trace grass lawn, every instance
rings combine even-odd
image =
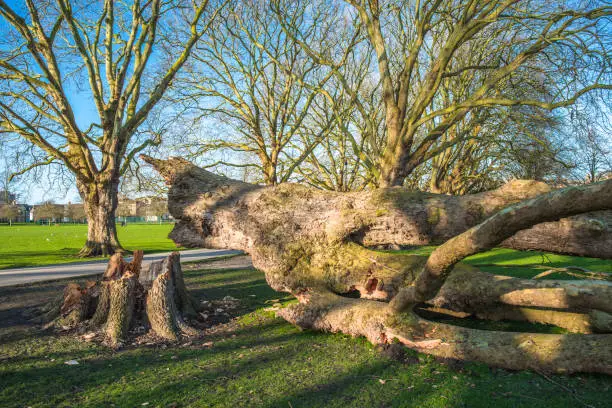
[[[569,256],[536,251],[520,251],[504,248],[495,248],[495,249],[466,258],[464,262],[476,266],[480,269],[494,274],[507,275],[522,278],[530,278],[549,269],[576,266],[590,271],[612,273],[612,261],[604,259]],[[425,246],[401,252],[428,256],[436,247],[434,246]],[[557,273],[549,275],[549,279],[576,279],[565,274]]]
[[[0,407],[65,407],[69,406],[122,407],[467,407],[609,407],[612,400],[612,378],[601,375],[545,376],[530,371],[514,372],[489,368],[481,364],[440,362],[428,356],[408,353],[401,362],[390,357],[361,338],[299,330],[264,309],[274,303],[292,302],[292,298],[269,289],[262,272],[242,267],[233,269],[185,270],[187,287],[198,299],[220,299],[228,295],[240,299],[241,305],[231,320],[192,344],[130,348],[116,352],[70,335],[57,335],[26,324],[24,318],[32,308],[61,291],[66,282],[50,282],[18,287],[0,288]],[[478,264],[505,263],[535,263],[534,254],[496,249],[471,260]],[[588,265],[593,270],[610,267],[609,261],[594,261],[582,258],[571,257],[556,261],[577,265]],[[80,365],[69,366],[63,362],[76,359]],[[517,274],[516,269],[499,267],[510,274]],[[213,341],[212,348],[203,343]]]
[[[33,224],[16,224],[12,226],[0,225],[0,269],[18,267],[35,266],[84,261],[76,256],[85,242],[87,235],[87,226],[82,224],[37,225]],[[127,250],[143,249],[146,253],[166,251],[176,249],[175,245],[167,236],[174,224],[129,224],[124,227],[118,226],[118,233],[120,241]]]

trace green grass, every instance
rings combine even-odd
[[[599,272],[612,273],[612,260],[555,254],[537,251],[520,251],[504,248],[495,248],[495,249],[468,257],[464,262],[476,266],[480,269],[491,273],[511,276],[521,278],[530,278],[549,269],[576,266],[592,271]],[[436,247],[434,246],[424,246],[400,252],[428,256]],[[556,279],[572,279],[568,275],[556,273],[548,277]]]
[[[529,371],[513,372],[489,368],[481,364],[454,365],[437,361],[429,356],[410,354],[408,361],[401,362],[387,357],[363,339],[298,329],[263,309],[280,299],[282,304],[293,300],[285,294],[276,292],[268,286],[262,273],[252,269],[186,271],[186,282],[191,292],[200,298],[217,299],[229,295],[241,300],[241,306],[228,329],[211,335],[189,346],[151,347],[130,348],[117,352],[67,335],[61,336],[12,325],[1,313],[6,299],[39,296],[43,298],[62,289],[61,282],[0,289],[0,407],[65,407],[69,406],[90,407],[357,407],[573,407],[580,406],[607,407],[612,399],[612,379],[601,375],[552,376],[547,378]],[[533,254],[509,254],[503,258],[509,262],[526,261]],[[79,360],[79,366],[68,366],[63,363],[71,359]],[[214,341],[212,349],[199,344],[207,341]],[[569,258],[573,265],[584,261],[580,258]],[[500,253],[496,250],[488,254],[492,258]]]
[[[0,269],[66,263],[84,261],[76,256],[85,242],[87,235],[87,225],[68,224],[52,225],[17,224],[12,226],[0,225]],[[118,227],[118,233],[120,241],[125,248],[129,250],[142,249],[147,253],[174,250],[176,246],[167,236],[173,225],[169,224],[129,224],[125,227]]]

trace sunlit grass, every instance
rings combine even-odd
[[[12,226],[0,225],[0,269],[15,267],[37,266],[60,263],[78,262],[83,260],[76,256],[86,240],[87,234],[87,226],[79,224],[40,225],[28,224],[17,224]],[[165,251],[176,249],[175,245],[167,236],[172,228],[173,224],[129,224],[124,227],[118,227],[118,233],[120,241],[127,250],[143,249],[146,253]]]
[[[524,278],[530,278],[549,269],[576,266],[590,271],[612,273],[612,261],[604,259],[571,256],[537,251],[521,251],[505,248],[495,248],[495,249],[474,255],[465,259],[464,262],[471,264],[486,272]],[[427,256],[437,247],[434,246],[424,246],[399,252]],[[565,274],[556,273],[549,276],[558,279],[569,279],[572,277]]]

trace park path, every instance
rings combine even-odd
[[[95,275],[103,273],[107,264],[107,260],[92,261],[25,268],[4,269],[0,270],[0,287],[67,278],[80,276]],[[181,262],[186,262],[199,261],[227,255],[232,255],[241,253],[241,251],[227,250],[202,249],[180,251],[181,257]],[[143,266],[155,261],[165,258],[170,252],[146,254],[143,260]]]

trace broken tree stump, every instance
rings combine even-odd
[[[150,264],[148,268],[142,269],[143,251],[135,251],[131,262],[126,262],[120,254],[113,254],[100,281],[89,282],[83,287],[73,283],[65,288],[56,320],[59,325],[72,327],[82,325],[92,330],[98,330],[104,333],[105,342],[114,347],[120,347],[128,339],[130,330],[135,327],[143,327],[165,340],[176,341],[182,336],[194,336],[199,332],[187,323],[187,318],[193,318],[197,316],[198,305],[188,293],[184,283],[179,252],[174,252],[164,259]]]

